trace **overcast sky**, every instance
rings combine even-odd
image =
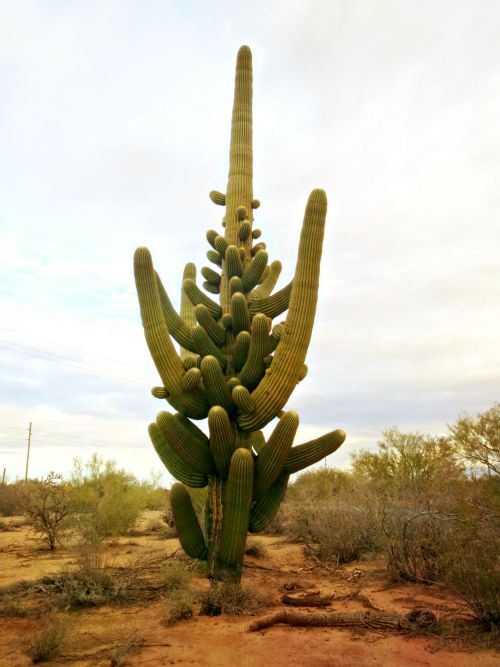
[[[278,0],[234,2],[20,0],[0,2],[0,465],[11,479],[24,475],[27,429],[33,423],[30,474],[69,473],[74,456],[87,458],[95,451],[143,477],[162,467],[148,439],[147,426],[163,406],[148,393],[159,381],[143,338],[133,280],[132,257],[137,245],[148,245],[173,301],[179,303],[182,268],[188,260],[205,266],[206,229],[219,228],[222,210],[209,202],[208,191],[226,187],[235,57],[240,44],[249,44],[254,56],[254,194],[263,202],[255,217],[271,258],[283,261],[282,286],[292,274],[305,203],[312,187],[325,188],[329,203],[316,325],[308,354],[309,374],[288,402],[302,417],[296,444],[339,426],[348,432],[348,441],[327,463],[344,467],[355,449],[374,446],[385,427],[440,433],[462,412],[477,413],[499,399],[500,101],[500,4],[495,0]]]

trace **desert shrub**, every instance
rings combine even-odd
[[[104,604],[119,605],[130,603],[132,597],[127,587],[116,583],[111,575],[103,570],[82,568],[72,572],[65,572],[53,579],[47,578],[47,584],[51,584],[49,589],[55,592],[59,605],[71,611],[87,607],[97,607]]]
[[[76,459],[72,476],[72,482],[75,514],[74,527],[81,540],[81,551],[85,553],[90,567],[100,568],[100,552],[103,542],[108,538],[123,535],[134,525],[146,505],[146,497],[144,489],[130,473],[118,468],[115,461],[106,461],[95,453],[86,464]]]
[[[186,590],[189,586],[192,577],[191,573],[186,566],[179,562],[173,561],[166,566],[163,580],[164,586],[168,591],[182,590]]]
[[[489,629],[500,630],[500,478],[491,479],[472,480],[469,485],[469,493],[463,497],[456,509],[458,518],[453,530],[447,533],[442,556],[443,566],[443,579],[448,587],[463,598],[477,618]]]
[[[50,550],[55,550],[62,540],[65,529],[67,525],[72,506],[71,487],[63,481],[62,476],[51,471],[44,480],[30,480],[20,485],[19,494],[19,506],[28,524],[32,529],[47,545]]]
[[[13,596],[14,595],[5,594],[0,597],[0,615],[7,617],[16,617],[20,618],[28,616],[28,611],[21,601]]]
[[[29,637],[25,643],[25,652],[31,658],[31,662],[35,664],[51,660],[60,653],[67,630],[67,624],[57,619],[49,619],[44,624],[41,630]]]
[[[20,492],[22,483],[18,482],[12,484],[6,483],[0,484],[0,516],[9,517],[14,516],[20,513]]]
[[[245,550],[245,554],[251,556],[258,558],[263,557],[267,554],[267,549],[263,541],[256,538],[250,538],[247,542]]]
[[[341,493],[351,493],[355,486],[353,475],[349,472],[332,468],[317,468],[303,473],[288,487],[286,498],[291,502],[298,502],[318,500],[323,501],[328,499],[332,499]]]
[[[456,519],[454,516],[426,510],[404,509],[400,508],[383,511],[382,525],[386,540],[387,566],[391,577],[395,580],[436,582],[441,578],[446,537]]]
[[[272,536],[278,536],[285,535],[287,532],[288,519],[289,519],[291,503],[282,503],[276,514],[271,521],[261,533]]]
[[[201,605],[200,614],[210,616],[215,616],[223,614],[234,616],[252,613],[263,607],[267,606],[272,602],[269,596],[251,587],[242,587],[238,584],[226,583],[214,585],[200,595],[200,599]]]
[[[149,532],[159,532],[163,530],[164,530],[164,525],[161,519],[156,517],[149,518],[146,524],[146,530]]]
[[[173,591],[168,598],[168,610],[166,615],[163,620],[163,624],[169,626],[174,624],[182,620],[187,620],[193,616],[193,606],[194,598],[193,594],[190,590],[178,589]]]
[[[292,539],[309,545],[314,544],[316,556],[321,560],[345,563],[351,562],[380,549],[380,534],[376,506],[360,508],[343,502],[341,503],[321,503],[294,505],[294,511],[290,513],[287,532]]]

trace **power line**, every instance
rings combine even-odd
[[[8,351],[62,364],[89,373],[100,376],[105,376],[131,383],[149,387],[149,383],[135,378],[121,376],[104,371],[98,367],[91,365],[72,359],[36,348],[0,339],[0,341],[15,347],[9,347],[0,344],[0,348]],[[20,347],[25,349],[17,349]]]
[[[138,365],[120,361],[106,356],[83,350],[73,347],[62,344],[40,337],[31,335],[32,334],[26,334],[22,332],[4,327],[0,327],[0,331],[1,330],[20,335],[29,338],[42,341],[54,346],[63,348],[74,351],[79,352],[86,355],[91,356],[105,360],[111,361],[117,364],[134,368],[142,370],[142,367],[138,366]]]

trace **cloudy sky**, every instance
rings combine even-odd
[[[305,202],[312,187],[325,188],[329,204],[316,327],[308,354],[309,374],[288,403],[302,416],[297,443],[339,426],[348,431],[348,442],[327,463],[344,467],[355,449],[374,446],[386,427],[441,433],[461,412],[476,413],[499,399],[500,98],[500,4],[494,0],[258,0],[245,2],[145,0],[19,0],[0,3],[0,465],[12,480],[24,474],[27,428],[32,421],[31,475],[43,475],[52,469],[68,474],[75,456],[86,458],[95,450],[142,477],[161,466],[147,438],[147,425],[162,406],[148,392],[158,380],[143,339],[132,275],[132,256],[137,245],[148,245],[173,301],[178,303],[182,268],[187,261],[205,265],[205,230],[220,225],[221,211],[208,200],[209,190],[225,190],[235,55],[240,44],[249,44],[254,54],[254,194],[263,202],[255,217],[272,258],[283,260],[282,286],[292,275]]]

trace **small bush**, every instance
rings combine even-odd
[[[183,590],[187,589],[190,583],[192,576],[189,570],[182,564],[174,561],[168,564],[165,570],[164,578],[163,579],[165,588],[170,591]]]
[[[380,538],[376,510],[372,508],[365,508],[361,509],[347,504],[325,503],[320,505],[311,503],[307,505],[295,505],[289,519],[287,531],[292,539],[308,544],[315,544],[315,555],[322,561],[335,561],[339,563],[348,563],[358,559],[369,553],[380,550]]]
[[[174,624],[182,620],[187,620],[193,616],[193,595],[191,591],[183,589],[173,590],[168,600],[168,611],[166,616],[163,621],[163,624],[169,626]]]
[[[267,549],[263,541],[256,538],[252,538],[248,540],[245,551],[245,554],[251,556],[258,558],[263,557],[267,554]]]
[[[126,604],[131,601],[131,595],[125,586],[117,585],[109,574],[101,570],[88,569],[64,573],[52,582],[52,587],[60,597],[59,598],[61,605],[71,611],[86,607],[95,607],[105,604],[117,605]]]
[[[27,616],[28,612],[25,606],[20,601],[9,595],[4,595],[0,600],[0,615],[7,617],[17,617],[19,618]]]
[[[31,636],[27,641],[25,645],[25,652],[31,659],[32,663],[36,664],[50,660],[55,657],[60,653],[63,641],[67,631],[67,625],[56,619],[52,619],[47,621],[39,632]]]
[[[17,482],[13,484],[4,483],[0,485],[0,516],[9,517],[17,515],[20,510],[20,494],[22,483]]]
[[[200,598],[201,604],[200,614],[210,616],[216,616],[223,614],[235,616],[252,613],[265,606],[270,605],[270,598],[252,588],[243,588],[239,584],[225,583],[224,584],[213,586],[202,594]]]
[[[146,530],[149,532],[159,532],[164,530],[164,525],[161,519],[157,518],[149,518],[146,524]]]

